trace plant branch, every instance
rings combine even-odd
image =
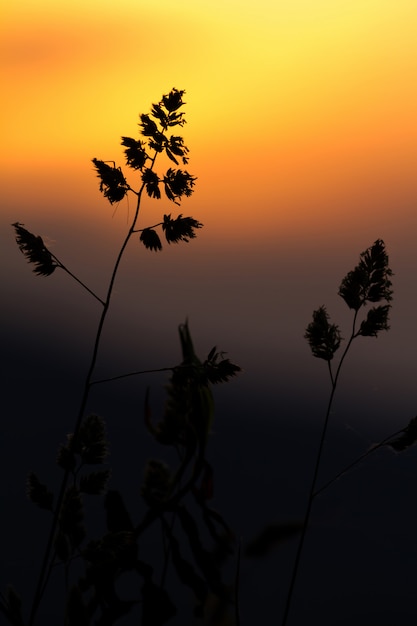
[[[342,476],[362,461],[369,455],[387,444],[390,440],[404,432],[404,428],[393,433],[384,439],[380,442],[370,447],[366,452],[361,455],[339,472],[330,480],[327,482],[313,494],[313,499],[328,488]]]
[[[139,233],[137,232],[142,232],[145,230],[156,228],[164,224],[164,222],[159,222],[151,226],[149,226],[143,229],[137,229],[132,232]]]
[[[240,626],[241,623],[240,618],[239,597],[240,577],[241,550],[241,538],[239,538],[238,545],[237,560],[235,578],[235,592],[234,596],[235,606],[235,626]]]
[[[77,454],[87,464],[101,463],[107,449],[104,434],[95,432],[95,425],[89,423],[90,417],[100,419],[93,415],[86,416],[91,389],[94,385],[146,373],[173,371],[172,398],[179,389],[178,414],[191,402],[190,423],[179,429],[178,440],[172,439],[175,447],[184,445],[184,451],[174,477],[160,464],[152,465],[149,474],[149,509],[139,525],[135,527],[128,521],[134,531],[129,538],[129,543],[159,518],[163,528],[167,527],[166,514],[173,513],[169,530],[171,534],[177,510],[183,498],[191,492],[197,493],[196,481],[200,476],[205,465],[205,450],[208,430],[213,408],[208,382],[224,381],[241,369],[225,359],[218,361],[219,354],[213,349],[203,365],[197,358],[197,365],[207,369],[207,375],[195,399],[191,392],[183,398],[184,385],[191,388],[194,380],[178,371],[182,366],[168,367],[138,371],[93,381],[115,284],[127,246],[135,233],[141,233],[139,239],[148,250],[161,250],[160,238],[152,229],[162,225],[168,243],[194,239],[194,229],[203,226],[197,220],[179,215],[176,220],[164,214],[164,220],[146,229],[138,229],[138,222],[143,191],[151,198],[161,198],[160,184],[164,183],[165,196],[178,205],[180,197],[191,195],[195,179],[186,171],[169,168],[162,180],[153,170],[158,154],[165,151],[167,157],[178,165],[177,154],[186,165],[188,148],[184,145],[182,137],[164,135],[169,126],[184,125],[183,113],[177,113],[184,92],[174,89],[158,103],[153,105],[151,115],[140,115],[141,136],[149,139],[145,142],[122,136],[127,165],[141,174],[140,188],[136,191],[127,183],[122,169],[113,162],[92,159],[100,184],[100,190],[111,204],[117,204],[131,192],[138,198],[133,218],[128,218],[127,229],[110,274],[105,299],[101,298],[88,287],[46,248],[41,238],[31,234],[18,223],[14,224],[17,243],[28,261],[35,265],[34,273],[48,277],[59,266],[101,304],[102,308],[98,321],[74,426],[65,446],[61,446],[57,464],[64,470],[58,492],[29,617],[28,626],[34,626],[53,570],[57,563],[64,565],[68,614],[74,610],[72,592],[68,588],[71,561],[77,550],[81,557],[80,547],[87,537],[82,521],[84,513],[80,493],[104,493],[110,470],[82,473],[79,489],[75,479],[83,463],[75,471]],[[162,470],[162,479],[167,481],[166,496],[153,498],[153,479],[160,480],[160,476],[151,472],[156,468]],[[105,502],[108,528],[112,531],[113,504],[108,490]],[[200,416],[200,408],[207,421],[207,431],[199,432],[196,416]],[[170,543],[166,549],[161,589],[165,581],[171,549]],[[144,563],[145,582],[154,587],[151,577],[152,568]],[[184,324],[180,330],[183,355],[186,354]],[[54,495],[39,482],[41,494],[45,491],[48,500]],[[44,509],[42,501],[34,492],[32,500]],[[149,428],[158,440],[158,431],[149,423]],[[144,148],[145,144],[154,152],[151,157]],[[191,367],[184,356],[183,367]],[[113,605],[117,604],[116,613],[120,608],[116,599],[112,599]],[[193,352],[190,337],[187,346]],[[200,373],[194,377],[199,385]],[[94,609],[99,600],[93,598]],[[158,129],[157,124],[162,125],[163,131]],[[167,607],[171,613],[172,602]],[[95,445],[98,451],[92,454]]]
[[[157,373],[161,372],[172,371],[181,366],[174,366],[172,367],[166,367],[155,369],[144,370],[132,372],[103,379],[95,380],[90,383],[91,386],[98,384],[110,382],[121,379],[133,376],[145,374],[150,373]]]
[[[105,306],[105,301],[104,301],[98,296],[86,285],[63,264],[54,254],[50,253],[52,258],[57,262],[58,266],[62,269],[77,282],[88,292],[104,306]]]

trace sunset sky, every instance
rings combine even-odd
[[[411,319],[417,305],[407,283],[410,272],[417,272],[416,234],[417,108],[417,5],[414,0],[261,0],[257,2],[237,0],[158,2],[78,0],[70,3],[41,0],[10,3],[2,8],[1,33],[2,84],[7,85],[2,104],[2,215],[5,225],[18,221],[47,240],[56,254],[96,280],[102,276],[99,259],[113,254],[131,216],[133,199],[113,207],[101,196],[90,159],[95,157],[124,166],[120,136],[138,137],[138,118],[173,87],[186,90],[184,138],[190,149],[188,170],[198,178],[193,197],[184,200],[178,212],[198,218],[205,226],[193,247],[194,277],[202,274],[216,291],[218,301],[237,303],[243,316],[245,297],[251,297],[251,320],[256,318],[254,301],[265,315],[287,314],[289,307],[271,298],[271,282],[276,285],[274,293],[291,299],[294,307],[311,291],[306,310],[322,302],[362,251],[380,237],[386,242],[396,274],[397,311]],[[168,200],[146,200],[142,209],[144,222],[177,210]],[[27,275],[9,234],[4,232],[4,246],[14,270]],[[189,259],[189,250],[170,249],[167,255]],[[152,262],[152,267],[167,268],[165,256]],[[239,296],[231,296],[230,280]],[[187,313],[194,308],[187,302],[183,306]],[[307,311],[300,311],[300,325]]]
[[[270,237],[304,224],[317,233],[347,226],[358,216],[391,221],[393,213],[408,212],[415,202],[417,81],[416,4],[413,0],[322,0],[198,1],[190,0],[150,2],[127,1],[23,1],[2,7],[1,34],[2,83],[8,87],[2,105],[2,170],[8,203],[21,203],[49,191],[44,208],[58,201],[63,212],[80,190],[94,193],[89,162],[92,157],[123,161],[119,144],[120,135],[137,135],[137,114],[148,111],[150,104],[173,87],[186,90],[188,126],[183,130],[191,150],[190,170],[199,177],[197,205],[204,207],[204,221],[216,230],[233,227],[244,236],[253,227],[254,215],[267,222]],[[18,184],[24,171],[25,185]]]
[[[101,295],[105,293],[109,272],[133,213],[133,199],[112,206],[101,196],[91,159],[95,157],[125,167],[120,136],[138,137],[138,117],[174,87],[184,91],[186,124],[181,131],[190,150],[188,170],[198,178],[194,194],[177,207],[167,200],[145,199],[141,216],[143,226],[157,222],[164,213],[191,215],[205,224],[194,241],[152,253],[135,244],[128,250],[116,287],[97,368],[103,377],[175,362],[180,352],[176,327],[188,316],[196,347],[205,355],[215,344],[245,369],[243,375],[218,397],[227,420],[244,420],[249,457],[259,439],[258,460],[279,429],[280,458],[272,451],[268,476],[290,476],[296,485],[281,483],[291,505],[302,510],[310,442],[317,438],[329,387],[325,364],[312,358],[303,335],[313,310],[324,304],[347,338],[352,316],[336,293],[342,277],[357,264],[359,254],[379,238],[385,239],[394,275],[394,299],[389,333],[359,342],[348,362],[334,412],[334,436],[363,450],[415,416],[417,320],[417,4],[416,0],[195,0],[22,0],[3,4],[0,17],[1,111],[1,228],[3,304],[7,400],[11,417],[6,423],[5,451],[12,450],[8,474],[24,485],[23,449],[36,465],[40,453],[30,445],[40,429],[54,442],[71,428],[75,400],[97,323],[98,305],[61,271],[48,278],[34,276],[15,244],[10,224],[17,221],[45,240],[51,251]],[[142,404],[146,381],[97,392],[95,411],[124,407],[128,429]],[[235,438],[230,459],[220,436],[215,440],[220,461],[244,474],[231,486],[238,491],[251,488],[262,515],[270,515],[274,504],[246,477],[247,458]],[[302,445],[297,441],[300,424],[309,425]],[[409,594],[410,611],[414,611],[414,587]],[[339,464],[338,454],[329,452],[330,463]],[[133,188],[140,186],[132,174],[127,174]],[[294,435],[287,447],[287,426]],[[55,421],[58,406],[63,427]],[[27,417],[37,410],[37,422]],[[330,616],[323,626],[335,626]],[[22,449],[15,442],[26,436]]]

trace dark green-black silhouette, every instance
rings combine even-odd
[[[103,418],[93,414],[86,415],[86,407],[91,387],[108,380],[94,380],[96,360],[118,270],[127,245],[134,239],[150,251],[162,250],[161,232],[168,244],[188,242],[203,225],[190,216],[165,214],[159,222],[138,228],[142,195],[158,200],[163,193],[175,206],[192,194],[196,178],[183,168],[188,162],[188,150],[181,136],[173,134],[173,130],[184,125],[183,100],[184,92],[174,89],[151,108],[151,112],[140,116],[140,139],[121,137],[127,165],[139,179],[139,189],[131,188],[121,168],[114,163],[92,159],[100,182],[100,190],[111,204],[120,202],[129,192],[136,197],[136,209],[124,241],[117,255],[105,296],[101,297],[70,271],[45,245],[41,237],[32,234],[19,222],[14,223],[17,244],[38,275],[51,276],[58,269],[64,270],[98,301],[102,307],[81,403],[73,431],[59,450],[57,462],[63,473],[60,491],[55,495],[32,471],[28,478],[28,496],[35,504],[51,513],[52,524],[28,621],[24,620],[20,599],[11,586],[0,597],[0,611],[13,626],[34,625],[40,611],[50,578],[57,564],[63,565],[68,583],[66,602],[63,611],[65,626],[110,626],[139,605],[142,626],[160,626],[176,615],[177,608],[167,589],[164,575],[170,561],[181,583],[189,587],[195,602],[193,613],[202,617],[207,611],[207,597],[216,598],[216,610],[223,613],[234,608],[230,587],[223,582],[221,573],[223,560],[233,552],[234,536],[220,514],[209,507],[213,489],[213,471],[205,456],[214,413],[211,385],[227,381],[241,370],[214,348],[202,361],[195,354],[188,321],[178,327],[183,358],[179,366],[160,368],[171,372],[165,412],[159,421],[152,421],[148,391],[144,403],[144,420],[148,431],[160,445],[173,448],[178,460],[174,469],[157,459],[147,462],[140,492],[144,513],[136,520],[127,510],[119,492],[109,488],[108,445]],[[85,522],[85,497],[105,493],[103,515],[107,532],[98,537],[88,537]],[[164,557],[161,573],[157,571],[159,564],[142,561],[139,546],[145,534],[155,527],[160,528]],[[137,592],[130,600],[120,599],[115,582],[125,571],[137,576]],[[173,164],[163,173],[156,173],[157,158],[163,155]],[[142,373],[130,372],[116,378]],[[76,574],[69,576],[75,562]]]

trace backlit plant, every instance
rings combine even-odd
[[[46,246],[42,238],[31,233],[19,221],[14,224],[17,245],[39,276],[51,276],[58,269],[64,270],[102,305],[80,407],[73,430],[59,449],[57,463],[63,473],[59,493],[55,494],[32,472],[28,475],[27,492],[31,501],[52,514],[51,527],[28,621],[24,621],[20,599],[11,586],[0,598],[0,611],[13,626],[34,625],[55,565],[61,564],[65,570],[66,600],[62,613],[64,626],[110,626],[140,604],[142,626],[160,626],[176,615],[177,608],[165,587],[165,573],[170,560],[181,583],[191,589],[195,602],[194,615],[202,617],[207,610],[206,601],[209,595],[216,597],[224,613],[232,609],[233,599],[229,586],[223,582],[221,570],[224,559],[233,552],[233,534],[219,513],[211,509],[208,504],[213,492],[213,471],[205,456],[214,413],[211,385],[227,381],[241,370],[214,347],[203,361],[196,356],[187,321],[179,326],[182,360],[178,365],[153,371],[171,371],[165,411],[161,420],[154,424],[148,390],[144,399],[144,420],[147,430],[158,443],[174,450],[178,460],[174,469],[160,460],[147,461],[140,491],[145,510],[141,520],[132,520],[118,491],[109,487],[111,473],[107,464],[108,444],[103,418],[85,412],[91,387],[114,379],[95,380],[94,373],[103,330],[121,260],[131,239],[151,251],[161,251],[163,237],[168,244],[190,241],[203,224],[189,216],[166,214],[154,224],[138,227],[143,194],[152,199],[160,199],[163,193],[175,206],[193,193],[196,178],[180,167],[188,164],[188,150],[182,136],[172,134],[174,128],[185,125],[183,91],[174,89],[153,106],[150,113],[140,115],[140,139],[122,137],[126,164],[138,177],[138,189],[131,188],[121,168],[114,163],[93,158],[101,192],[111,204],[118,203],[129,194],[136,196],[136,207],[127,233],[116,258],[105,297],[100,297],[66,267]],[[164,556],[158,581],[156,564],[143,561],[137,546],[147,530],[159,523]],[[104,494],[105,535],[88,538],[85,524],[85,497]],[[129,601],[120,599],[115,588],[116,581],[126,571],[137,575],[137,595]],[[162,174],[155,169],[158,156],[166,155],[172,165]],[[74,560],[83,564],[81,574],[79,564],[74,574]],[[205,530],[204,542],[199,533],[201,524]],[[144,373],[130,372],[114,378]]]
[[[172,450],[177,460],[174,467],[159,459],[151,459],[145,464],[140,493],[144,512],[140,519],[132,519],[119,492],[110,485],[111,472],[107,462],[109,447],[104,420],[95,414],[86,414],[87,402],[92,386],[144,372],[138,371],[106,379],[96,379],[94,375],[102,334],[120,264],[127,246],[131,241],[151,251],[161,251],[164,239],[169,244],[191,241],[203,224],[189,216],[166,214],[152,225],[138,225],[143,195],[158,201],[163,195],[175,206],[193,193],[196,178],[183,168],[188,164],[188,150],[182,137],[171,133],[173,128],[184,126],[183,91],[173,90],[152,107],[150,114],[139,116],[140,139],[122,136],[126,165],[138,178],[138,189],[131,188],[123,171],[116,163],[93,159],[101,191],[110,204],[117,204],[129,194],[136,196],[136,207],[127,233],[115,261],[105,297],[101,297],[70,271],[46,246],[42,238],[31,233],[18,221],[14,225],[17,244],[37,275],[47,277],[59,269],[66,272],[100,303],[101,310],[79,411],[73,429],[59,449],[57,463],[63,476],[60,491],[56,495],[32,472],[28,475],[27,492],[32,502],[52,515],[51,527],[28,621],[24,620],[21,600],[11,586],[0,597],[0,611],[12,626],[33,626],[40,616],[41,603],[56,565],[62,565],[67,585],[65,606],[62,610],[64,626],[112,626],[139,605],[142,626],[162,626],[176,615],[177,607],[166,585],[168,563],[172,565],[181,584],[190,589],[194,601],[193,616],[198,619],[208,618],[208,598],[217,613],[217,624],[239,624],[238,591],[240,549],[234,588],[223,581],[223,562],[234,550],[233,534],[221,515],[209,506],[213,491],[213,469],[207,459],[206,452],[214,414],[211,385],[227,381],[241,370],[214,347],[204,359],[196,356],[187,320],[178,327],[182,358],[178,365],[152,370],[170,372],[165,409],[160,420],[153,418],[149,389],[143,396],[143,414],[145,427],[156,443]],[[417,418],[412,419],[407,426],[372,447],[318,490],[317,483],[331,410],[342,367],[353,343],[363,337],[375,337],[389,329],[389,315],[392,298],[391,272],[383,240],[378,240],[360,255],[359,263],[341,282],[338,293],[352,312],[352,325],[345,343],[339,326],[332,323],[324,305],[315,310],[304,334],[314,357],[326,362],[331,388],[303,523],[269,524],[254,541],[246,544],[245,556],[249,558],[262,557],[274,545],[300,534],[282,625],[287,625],[298,570],[314,499],[340,476],[377,449],[387,445],[397,451],[405,450],[417,441]],[[106,532],[99,536],[88,536],[85,523],[85,498],[103,495]],[[140,550],[148,531],[159,527],[163,555],[162,564],[144,560]],[[127,571],[137,579],[137,594],[129,600],[119,598],[116,583]],[[162,173],[155,167],[163,155],[171,165]],[[342,353],[337,363],[334,356]]]
[[[389,446],[398,451],[404,450],[417,441],[417,418],[413,418],[406,427],[392,434],[381,442],[373,446],[318,490],[317,481],[333,402],[342,366],[353,342],[361,337],[378,337],[380,331],[389,331],[389,314],[392,298],[392,272],[389,266],[389,261],[384,242],[378,239],[371,247],[361,253],[358,265],[343,278],[338,293],[353,313],[351,331],[338,363],[334,366],[334,356],[342,345],[343,338],[339,326],[331,323],[326,307],[322,306],[313,312],[313,319],[308,325],[304,336],[310,347],[313,356],[326,362],[331,384],[331,388],[323,426],[305,514],[284,611],[282,626],[287,625],[297,575],[314,499],[338,478],[370,454],[383,446]]]

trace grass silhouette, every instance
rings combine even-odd
[[[17,244],[37,275],[47,277],[62,269],[101,305],[101,310],[79,409],[73,430],[59,450],[57,464],[62,472],[61,485],[57,496],[32,472],[28,475],[27,492],[32,502],[52,515],[51,526],[28,620],[24,620],[20,598],[11,586],[0,597],[0,611],[13,626],[42,624],[40,613],[42,603],[57,563],[65,569],[66,598],[62,613],[65,626],[112,625],[138,605],[141,609],[141,623],[145,626],[164,624],[176,614],[177,608],[165,587],[166,570],[170,561],[182,584],[190,588],[195,598],[194,615],[203,615],[209,593],[215,596],[224,613],[234,604],[230,586],[223,583],[221,573],[223,560],[234,551],[234,535],[220,514],[209,507],[212,490],[213,471],[205,456],[214,414],[214,404],[211,385],[227,381],[241,370],[214,347],[201,361],[196,354],[187,320],[178,328],[183,360],[178,365],[146,371],[170,371],[165,412],[160,422],[153,423],[148,389],[144,402],[144,422],[149,433],[158,444],[174,449],[177,459],[176,467],[172,468],[160,460],[147,461],[140,493],[146,510],[141,519],[133,521],[118,490],[109,488],[108,444],[104,419],[94,414],[86,414],[86,406],[92,387],[115,379],[95,380],[94,374],[101,341],[121,261],[129,243],[136,238],[147,250],[157,252],[163,248],[160,233],[169,245],[188,242],[203,225],[192,217],[164,215],[158,223],[139,228],[140,209],[143,195],[158,200],[163,193],[175,206],[192,194],[196,178],[180,167],[170,167],[160,176],[155,168],[158,157],[163,155],[176,166],[188,164],[188,150],[181,136],[171,134],[174,128],[185,125],[183,91],[173,89],[146,113],[140,116],[140,140],[122,136],[127,166],[136,173],[140,186],[136,190],[129,185],[121,168],[112,163],[93,158],[101,192],[111,204],[118,203],[128,194],[136,195],[136,208],[127,233],[115,260],[105,297],[101,297],[70,271],[58,257],[50,252],[40,237],[31,233],[19,222],[13,223]],[[150,527],[159,526],[164,555],[161,578],[157,581],[157,564],[143,561],[139,554],[139,544]],[[104,495],[105,535],[88,538],[85,521],[85,498]],[[116,590],[116,581],[125,571],[138,575],[137,595],[130,600],[121,600]],[[128,372],[115,378],[137,375],[144,372]],[[199,526],[205,527],[205,538],[200,537]]]
[[[202,224],[191,216],[165,214],[159,222],[146,226],[140,224],[140,212],[143,196],[157,201],[164,195],[176,206],[193,193],[196,179],[182,167],[188,165],[188,150],[181,136],[171,134],[172,129],[185,125],[183,91],[173,89],[152,107],[150,114],[140,116],[140,140],[122,136],[126,165],[139,179],[139,188],[132,188],[117,163],[93,159],[101,191],[110,204],[117,204],[129,194],[136,196],[136,208],[110,275],[106,295],[102,297],[89,287],[47,248],[42,238],[33,234],[18,222],[13,225],[18,246],[38,276],[49,277],[58,270],[66,272],[101,308],[81,401],[72,431],[60,447],[56,463],[63,476],[59,491],[55,494],[32,472],[28,475],[27,490],[31,502],[50,513],[51,526],[28,619],[24,618],[21,599],[11,586],[0,597],[0,611],[12,626],[32,626],[42,622],[42,610],[50,583],[59,563],[66,574],[66,597],[62,612],[64,626],[112,626],[139,606],[142,626],[163,626],[177,614],[177,606],[167,585],[167,571],[170,564],[180,583],[191,591],[194,602],[192,617],[202,620],[214,613],[211,624],[240,624],[239,603],[239,568],[241,548],[223,517],[209,505],[213,489],[213,470],[206,456],[214,413],[212,385],[228,381],[241,370],[214,347],[204,358],[197,357],[187,320],[178,327],[182,356],[180,364],[154,369],[132,371],[101,379],[95,377],[97,359],[120,265],[129,244],[135,241],[151,252],[159,252],[164,246],[193,240]],[[341,282],[338,293],[352,312],[352,325],[345,345],[339,327],[332,323],[324,305],[315,310],[305,335],[313,356],[326,362],[331,387],[303,521],[268,525],[254,540],[245,543],[244,557],[261,558],[275,545],[296,535],[299,540],[281,625],[289,624],[294,591],[315,499],[341,476],[381,447],[388,446],[400,453],[417,441],[417,418],[412,419],[406,426],[372,447],[319,488],[318,480],[331,411],[343,364],[354,343],[362,337],[375,337],[387,330],[392,297],[391,273],[384,242],[379,239],[360,255],[359,263]],[[146,463],[140,492],[144,513],[138,520],[128,511],[119,491],[111,485],[111,469],[108,463],[109,444],[104,420],[99,415],[86,413],[87,401],[94,386],[150,372],[170,373],[165,410],[160,421],[154,421],[149,388],[143,399],[143,418],[147,431],[157,444],[174,452],[176,463],[174,468],[157,458]],[[89,536],[86,529],[86,498],[98,496],[106,530],[104,534]],[[160,532],[162,562],[143,560],[140,547],[148,532]],[[127,572],[135,576],[137,593],[129,600],[119,598],[116,582]],[[236,578],[230,585],[223,580],[223,564],[233,553],[237,559]],[[155,170],[162,157],[168,158],[169,166],[162,175]],[[337,366],[334,356],[344,346]]]
[[[331,388],[318,449],[304,518],[284,610],[282,626],[288,624],[293,595],[307,531],[314,501],[316,497],[331,485],[339,478],[372,453],[384,446],[389,446],[398,451],[404,450],[417,441],[416,418],[411,420],[405,428],[392,434],[381,442],[373,446],[319,489],[317,485],[329,421],[335,395],[342,367],[354,341],[361,337],[377,337],[381,331],[389,331],[389,314],[392,297],[391,271],[384,241],[378,239],[368,249],[361,253],[358,265],[344,277],[340,285],[338,293],[353,313],[352,324],[349,337],[336,367],[333,360],[343,341],[339,326],[331,323],[326,309],[323,305],[313,312],[313,321],[306,327],[305,338],[309,344],[313,356],[326,362],[330,379]]]

